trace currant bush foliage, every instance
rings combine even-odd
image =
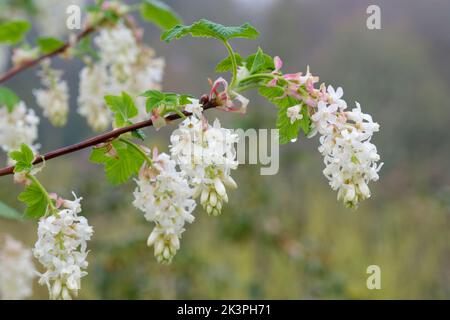
[[[179,39],[187,35],[190,35],[194,37],[201,37],[214,38],[224,42],[234,38],[238,38],[255,39],[259,36],[259,32],[252,26],[248,22],[240,26],[227,26],[204,19],[202,19],[190,25],[178,25],[163,33],[161,39],[167,42],[170,42],[175,39]]]
[[[108,181],[115,185],[121,184],[127,182],[130,178],[138,173],[144,161],[144,158],[142,154],[128,144],[122,141],[114,141],[109,145],[93,149],[90,158],[91,161],[95,163],[104,165],[104,168]]]
[[[15,49],[12,59],[15,67],[23,67],[43,55],[51,56],[62,51],[66,57],[77,56],[85,65],[80,74],[79,114],[85,117],[92,129],[101,130],[111,126],[116,130],[95,140],[89,160],[103,166],[107,180],[114,186],[134,180],[136,184],[133,204],[154,227],[147,240],[148,246],[153,246],[156,260],[161,263],[170,263],[180,248],[182,235],[194,220],[197,201],[208,215],[220,216],[229,200],[228,190],[238,187],[231,174],[238,168],[235,149],[239,137],[231,129],[223,128],[218,118],[210,123],[202,113],[212,106],[223,111],[245,113],[250,101],[242,93],[253,88],[277,109],[277,118],[274,124],[279,131],[280,144],[295,142],[301,132],[308,137],[320,134],[320,152],[324,157],[324,174],[339,200],[349,207],[356,208],[360,201],[371,197],[368,182],[378,180],[378,173],[382,165],[375,145],[370,142],[373,133],[379,131],[379,125],[367,114],[362,113],[359,103],[349,111],[341,88],[317,84],[320,79],[309,72],[283,73],[281,57],[268,55],[259,47],[255,53],[245,57],[234,51],[229,41],[237,38],[256,39],[260,34],[251,24],[245,23],[240,26],[227,26],[204,19],[183,26],[179,16],[169,6],[158,0],[145,0],[138,6],[142,17],[163,29],[161,40],[168,42],[188,36],[217,39],[224,44],[228,56],[220,61],[214,69],[219,73],[230,73],[231,80],[220,77],[211,82],[210,91],[199,99],[191,95],[162,91],[161,84],[164,61],[142,42],[142,30],[129,21],[130,7],[118,1],[99,1],[88,8],[90,29],[99,33],[92,39],[89,34],[76,43],[62,41],[53,37],[39,37],[34,47],[23,45]],[[81,287],[80,279],[87,274],[87,242],[93,234],[93,229],[81,214],[81,197],[69,200],[48,192],[35,176],[45,166],[45,158],[36,157],[39,145],[35,143],[39,118],[8,88],[0,86],[0,146],[8,152],[8,162],[14,166],[14,181],[24,185],[25,189],[17,198],[26,205],[25,217],[39,219],[38,238],[33,253],[46,270],[40,276],[39,283],[47,286],[51,299],[69,299],[77,295]],[[67,117],[69,96],[67,83],[62,78],[62,71],[50,68],[50,60],[44,60],[39,73],[45,88],[33,91],[44,114],[55,125],[64,125]],[[143,131],[133,128],[153,125],[157,131],[175,118],[183,119],[170,136],[169,154],[161,153],[142,144],[145,137]],[[10,21],[0,25],[0,43],[14,44],[23,40],[31,25],[25,21]],[[0,203],[0,216],[15,219],[20,216],[7,206]],[[39,168],[34,165],[35,159],[44,162]]]

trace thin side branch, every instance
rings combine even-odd
[[[74,43],[66,42],[63,46],[49,53],[42,55],[35,59],[29,61],[19,66],[13,67],[0,76],[0,83],[4,82],[19,73],[25,70],[34,66],[43,60],[44,60],[53,56],[64,53],[67,49],[71,47]],[[95,31],[96,28],[92,26],[85,28],[81,33],[80,32],[77,36],[75,43],[77,43],[82,39]]]
[[[122,134],[134,131],[145,127],[149,127],[153,125],[153,121],[149,119],[126,127],[118,128],[100,135],[91,138],[78,143],[55,150],[47,153],[42,156],[38,154],[32,164],[37,164],[43,162],[43,158],[46,161],[87,148],[92,147],[105,142],[108,142],[117,138]],[[217,107],[215,100],[210,101],[202,96],[203,108],[205,110]],[[0,176],[4,176],[13,174],[14,166],[11,166],[0,169]],[[181,115],[173,114],[165,117],[167,123],[181,118]],[[186,116],[190,116],[192,113],[184,112],[182,113]]]

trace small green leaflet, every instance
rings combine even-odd
[[[25,211],[25,216],[29,218],[38,218],[42,216],[46,213],[48,205],[47,198],[46,196],[34,181],[32,184],[26,187],[25,191],[19,194],[18,199],[19,200],[27,205],[27,209]]]
[[[161,106],[168,107],[169,111],[172,108],[177,108],[184,105],[191,103],[191,99],[193,99],[193,96],[185,94],[178,94],[170,92],[165,93],[157,90],[149,90],[139,95],[147,98],[146,104],[146,108],[147,112],[151,112],[152,110]]]
[[[267,72],[272,72],[275,68],[274,62],[272,57],[264,53],[260,47],[256,53],[247,57],[246,62],[246,66],[250,73],[251,74]]]
[[[301,103],[302,102],[288,95],[284,96],[285,90],[284,88],[280,86],[276,86],[272,87],[271,87],[264,86],[260,87],[259,92],[262,96],[266,98],[272,103],[279,107],[286,107],[286,108],[297,105]]]
[[[259,92],[260,94],[271,102],[275,104],[276,104],[277,100],[280,100],[280,97],[283,96],[283,95],[285,91],[282,87],[278,86],[269,87],[265,86],[263,86],[259,88]]]
[[[181,19],[176,12],[173,11],[168,5],[161,1],[157,0],[146,0],[142,2],[140,9],[141,16],[146,20],[154,23],[159,27],[164,30],[171,28],[178,24],[182,23]]]
[[[231,71],[233,67],[232,65],[232,61],[230,56],[229,56],[218,63],[215,69],[216,72],[226,72]],[[238,66],[241,66],[243,64],[243,60],[241,56],[237,53],[234,53],[236,60]]]
[[[291,106],[286,105],[279,107],[277,120],[276,122],[276,126],[279,131],[279,135],[280,143],[283,144],[289,143],[289,142],[298,138],[300,127],[306,135],[310,133],[311,127],[311,121],[306,106],[303,105],[301,109],[301,113],[303,116],[303,118],[292,123],[287,115],[287,109]],[[299,103],[293,104],[295,105]]]
[[[25,144],[21,144],[20,150],[18,150],[12,151],[8,154],[10,158],[16,161],[15,167],[14,168],[14,172],[18,172],[29,171],[32,169],[32,163],[35,157],[31,149]]]
[[[140,153],[126,143],[119,141],[113,141],[111,144],[116,152],[116,156],[109,156],[106,154],[108,151],[108,147],[94,148],[91,153],[90,160],[92,162],[100,164],[104,164],[107,178],[109,182],[115,185],[126,182],[132,176],[138,173],[145,159]]]
[[[8,112],[12,112],[14,108],[19,102],[20,100],[18,96],[11,90],[5,87],[0,87],[0,107],[6,106],[8,110]]]
[[[47,38],[38,38],[37,43],[39,48],[42,53],[47,54],[56,50],[60,48],[66,44],[62,41],[58,39],[50,37],[45,37]]]
[[[307,136],[311,130],[311,120],[306,106],[302,104],[302,102],[290,96],[283,97],[285,91],[283,87],[278,86],[270,87],[264,86],[259,89],[259,93],[273,103],[279,107],[276,125],[277,129],[279,129],[280,144],[285,144],[298,137],[300,127]],[[302,105],[301,112],[303,118],[291,124],[290,119],[287,115],[287,109],[296,105]]]
[[[276,123],[276,126],[279,131],[279,140],[280,144],[284,144],[288,143],[292,140],[297,139],[299,131],[300,126],[299,121],[295,121],[292,125],[289,118],[287,115],[287,111],[288,107],[280,107],[278,111],[278,115]]]
[[[31,25],[29,22],[21,20],[14,20],[16,21],[11,21],[0,24],[0,43],[16,44],[22,40],[31,27]]]
[[[163,33],[161,39],[167,42],[170,42],[175,39],[179,39],[189,34],[194,37],[204,37],[215,38],[225,42],[226,41],[233,38],[240,38],[255,39],[259,36],[259,32],[252,26],[248,22],[240,26],[226,26],[204,19],[202,19],[189,26],[183,25],[177,25],[171,29]]]
[[[120,96],[116,96],[110,95],[104,97],[106,103],[110,109],[115,115],[115,126],[120,127],[130,124],[130,119],[138,115],[138,111],[131,96],[124,92]]]
[[[2,202],[0,202],[0,218],[4,218],[8,219],[17,220],[21,219],[21,214],[20,216],[19,212],[12,208]]]

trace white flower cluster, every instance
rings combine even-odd
[[[347,103],[342,99],[343,91],[340,87],[336,91],[329,85],[326,94],[323,89],[322,99],[318,102],[316,111],[311,117],[314,126],[313,133],[319,132],[321,136],[319,150],[324,157],[325,168],[323,172],[333,190],[338,190],[338,200],[342,200],[348,207],[356,207],[360,201],[370,197],[369,182],[379,180],[378,172],[383,164],[376,164],[380,159],[375,145],[370,142],[373,133],[379,131],[379,125],[373,121],[370,115],[362,113],[359,103],[350,111],[346,111]]]
[[[115,27],[102,29],[98,36],[93,40],[100,50],[99,53],[100,59],[104,64],[110,66],[112,76],[119,80],[125,80],[132,74],[131,66],[137,61],[139,53],[139,47],[133,32],[123,24],[119,23]]]
[[[123,91],[135,96],[149,89],[160,89],[165,62],[162,58],[156,58],[153,50],[138,42],[133,31],[121,23],[113,27],[102,29],[94,41],[99,49],[100,60],[87,66],[80,72],[80,90],[78,99],[79,107],[78,112],[88,118],[88,122],[94,130],[104,130],[112,121],[112,114],[104,104],[103,97],[107,94],[119,94]],[[139,111],[138,116],[132,120],[139,121],[148,118],[145,109],[145,98],[139,96],[136,101]]]
[[[134,193],[135,199],[133,203],[135,207],[144,212],[147,220],[156,224],[147,241],[148,246],[154,245],[154,254],[158,262],[163,263],[170,263],[172,259],[180,247],[181,234],[185,231],[184,226],[186,222],[191,223],[195,220],[192,213],[196,206],[195,202],[192,198],[194,191],[183,176],[181,172],[177,172],[176,168],[176,164],[167,154],[163,153],[153,157],[153,161],[151,166],[144,164],[139,174],[139,178],[136,182],[138,186]]]
[[[88,253],[87,248],[87,241],[91,238],[93,231],[86,218],[77,214],[81,211],[80,201],[82,199],[75,196],[75,201],[63,200],[62,206],[65,208],[50,215],[41,218],[39,222],[38,231],[38,238],[33,251],[34,255],[47,270],[40,275],[39,283],[47,285],[51,299],[70,299],[78,294],[80,287],[80,279],[87,275],[86,269],[88,265],[86,258]]]
[[[190,183],[196,188],[196,196],[200,196],[200,202],[203,207],[208,213],[216,216],[220,214],[224,202],[228,202],[228,198],[225,186],[236,188],[237,186],[230,174],[231,169],[236,169],[238,165],[234,146],[238,141],[238,135],[233,133],[228,129],[222,128],[218,119],[215,120],[213,126],[209,125],[205,119],[199,119],[195,114],[181,122],[178,129],[173,132],[171,136],[171,151],[172,157],[180,167],[184,175],[188,178]]]
[[[100,131],[108,127],[111,123],[113,117],[112,113],[105,104],[104,97],[108,90],[107,81],[108,83],[108,74],[106,68],[99,64],[92,64],[94,65],[84,67],[80,73],[80,80],[78,102],[78,113],[86,118],[89,125],[93,130]]]
[[[67,117],[69,110],[69,97],[68,86],[66,81],[61,80],[62,71],[60,70],[51,69],[49,60],[45,60],[42,64],[42,69],[39,73],[42,83],[45,87],[45,89],[38,89],[33,91],[38,105],[43,109],[43,115],[48,118],[51,123],[55,126],[64,126],[67,121]]]
[[[13,109],[10,113],[6,106],[0,105],[0,147],[6,152],[13,150],[18,149],[23,142],[36,150],[39,146],[33,145],[37,138],[38,134],[38,129],[39,119],[35,114],[33,110],[27,108],[24,102],[20,101]]]
[[[31,250],[24,247],[20,242],[15,240],[9,236],[6,236],[4,240],[3,244],[0,248],[0,298],[7,300],[18,300],[27,298],[32,295],[32,284],[33,278],[37,275],[32,260],[32,254]]]

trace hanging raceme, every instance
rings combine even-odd
[[[180,247],[182,235],[189,224],[194,222],[195,209],[201,207],[210,216],[219,216],[232,196],[228,191],[238,187],[231,174],[238,166],[235,147],[239,137],[231,129],[223,128],[218,118],[209,122],[204,113],[209,109],[216,108],[225,112],[245,113],[250,103],[244,92],[254,88],[278,109],[275,127],[279,130],[280,144],[298,141],[300,130],[309,138],[319,133],[319,151],[324,157],[324,174],[339,200],[349,207],[356,208],[361,201],[371,196],[368,182],[378,180],[378,173],[382,165],[375,145],[371,143],[371,136],[380,129],[370,115],[363,113],[359,104],[350,110],[343,96],[343,88],[318,83],[320,78],[312,75],[308,67],[305,73],[282,73],[282,58],[270,56],[261,49],[246,57],[234,51],[231,42],[234,38],[256,39],[260,33],[248,23],[238,26],[226,26],[203,19],[188,25],[182,25],[177,15],[168,7],[152,0],[147,0],[140,8],[142,16],[165,28],[161,39],[167,42],[189,35],[215,39],[224,45],[227,55],[216,67],[218,73],[231,72],[230,81],[218,76],[210,85],[206,94],[197,99],[192,95],[161,91],[160,86],[165,62],[142,42],[142,32],[130,15],[131,8],[118,1],[100,1],[90,9],[87,28],[82,34],[66,43],[41,38],[39,52],[47,54],[36,57],[36,52],[23,51],[16,54],[16,67],[0,78],[0,82],[29,67],[41,62],[46,90],[36,91],[38,103],[44,110],[44,114],[55,125],[65,125],[68,108],[68,90],[59,73],[49,67],[45,59],[54,55],[79,56],[85,64],[80,73],[78,112],[94,130],[103,130],[112,125],[113,130],[73,145],[53,151],[42,156],[36,154],[36,127],[39,120],[10,89],[0,88],[0,139],[1,146],[9,155],[12,166],[0,170],[0,176],[14,173],[14,181],[26,186],[18,199],[26,204],[25,217],[38,219],[38,237],[33,253],[45,270],[40,273],[39,283],[48,287],[52,299],[68,299],[76,297],[81,287],[81,278],[87,275],[87,243],[93,235],[93,229],[81,214],[80,196],[70,201],[47,191],[35,176],[51,159],[86,148],[92,148],[90,161],[103,166],[107,180],[115,186],[133,180],[137,185],[130,201],[146,220],[154,224],[147,241],[159,263],[171,263]],[[153,126],[156,130],[178,119],[182,119],[167,141],[169,153],[163,153],[143,144],[144,136],[143,128]],[[25,24],[15,34],[4,41],[20,41],[27,29]],[[3,120],[20,119],[20,127]],[[99,31],[92,39],[90,34]],[[97,49],[91,47],[91,39]]]

